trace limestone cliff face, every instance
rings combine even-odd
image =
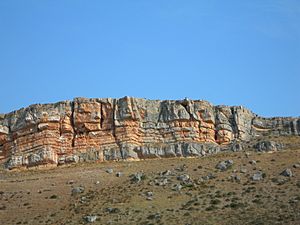
[[[118,99],[105,98],[97,99],[76,98],[72,101],[65,101],[52,104],[34,105],[0,116],[0,159],[5,160],[7,168],[27,167],[45,164],[61,164],[73,162],[92,160],[106,160],[139,159],[161,157],[192,156],[200,156],[217,152],[224,146],[237,141],[246,141],[256,136],[269,135],[300,135],[300,118],[263,118],[242,107],[214,106],[205,101],[195,100],[169,100],[165,101],[141,99],[128,97]]]

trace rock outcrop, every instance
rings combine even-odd
[[[60,164],[83,161],[95,160],[102,161],[106,160],[137,159],[183,156],[202,156],[220,151],[222,147],[238,141],[247,141],[254,137],[268,135],[300,135],[300,118],[263,118],[240,106],[214,106],[207,101],[193,100],[151,100],[125,97],[120,99],[104,98],[89,99],[85,98],[76,98],[72,101],[65,101],[52,104],[37,104],[0,116],[0,159],[6,162],[6,167],[10,169],[21,167],[27,167],[48,164]]]

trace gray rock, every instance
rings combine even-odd
[[[76,183],[75,182],[74,180],[70,180],[65,183],[69,185]]]
[[[153,197],[147,197],[146,200],[151,201],[153,200]]]
[[[165,170],[167,171],[164,171],[160,173],[162,177],[163,176],[169,176],[173,173],[169,170]]]
[[[211,173],[207,174],[209,175],[203,176],[202,175],[202,180],[205,181],[206,180],[210,180],[216,178],[216,176]]]
[[[123,176],[123,173],[121,172],[116,172],[116,176],[119,177]]]
[[[243,144],[239,142],[233,142],[230,147],[230,150],[234,152],[238,152],[243,150],[244,148]]]
[[[253,165],[256,165],[257,161],[256,163],[256,160],[250,160],[249,163]]]
[[[112,168],[108,168],[104,171],[106,171],[106,173],[111,174],[113,173],[113,169]]]
[[[88,162],[95,161],[100,159],[100,156],[99,151],[98,151],[95,149],[87,149],[86,152],[83,152],[79,154],[79,161],[82,162]]]
[[[274,180],[278,185],[282,185],[288,182],[290,180],[287,178],[279,178]]]
[[[177,180],[184,182],[186,182],[190,180],[190,176],[186,174],[181,174],[183,175],[179,175],[177,178]]]
[[[85,188],[83,187],[74,187],[72,190],[72,195],[74,195],[79,194],[84,192]]]
[[[234,182],[238,182],[238,184],[241,180],[241,177],[236,174],[232,174],[231,177],[230,175],[228,179]]]
[[[80,199],[80,202],[84,204],[85,203],[86,203],[87,198],[84,196],[83,195]]]
[[[268,118],[257,117],[252,121],[253,130],[253,134],[258,135],[264,134],[267,129],[269,135],[277,136],[280,135],[286,136],[289,135],[299,135],[300,133],[300,123],[299,118],[282,117]]]
[[[112,147],[114,148],[104,149],[103,152],[104,159],[108,161],[113,160],[118,160],[122,159],[121,151],[120,147]]]
[[[289,200],[290,205],[291,204],[295,204],[299,202],[299,196],[295,196],[293,197],[290,199]]]
[[[140,158],[152,158],[171,157],[182,156],[186,157],[191,156],[204,156],[208,154],[212,154],[216,153],[220,151],[220,146],[215,143],[204,143],[184,142],[181,142],[173,144],[173,143],[161,145],[155,144],[154,145],[150,144],[145,145],[136,147],[135,150]]]
[[[153,197],[153,192],[149,191],[144,194],[148,197]]]
[[[280,175],[288,177],[292,177],[293,175],[292,170],[288,168],[286,169],[280,173]]]
[[[222,161],[217,164],[216,167],[218,169],[222,171],[224,171],[230,168],[233,164],[233,160],[225,160],[227,161]]]
[[[131,176],[131,181],[135,183],[138,183],[145,179],[145,174],[142,172],[138,172],[136,173],[131,175],[130,178]]]
[[[106,212],[111,213],[119,213],[120,211],[120,209],[118,208],[109,207],[105,209]]]
[[[253,181],[259,181],[263,180],[264,176],[263,172],[259,171],[254,174],[253,175],[251,178]]]
[[[146,197],[146,200],[151,201],[153,200],[153,192],[149,191],[145,193]]]
[[[51,163],[58,164],[57,160],[55,160],[53,156],[55,155],[53,149],[46,147],[41,147],[32,152],[21,155],[13,155],[9,158],[5,164],[6,169],[12,169],[24,166],[29,167],[41,165],[49,163]]]
[[[175,184],[172,188],[173,191],[179,191],[184,187],[180,184]]]
[[[187,168],[188,167],[184,164],[185,165],[182,165],[176,168],[175,170],[178,171],[182,172],[186,170]]]
[[[258,152],[265,152],[281,150],[282,148],[282,144],[277,143],[273,141],[265,140],[263,141],[261,141],[257,143],[253,146],[256,150]]]
[[[248,152],[246,152],[245,155],[246,159],[247,157],[248,159],[251,154]]]
[[[97,220],[98,216],[94,215],[88,215],[90,216],[85,216],[84,219],[86,222],[91,223],[95,222]]]
[[[164,178],[160,180],[155,179],[154,181],[155,185],[160,186],[164,186],[168,184],[168,179],[166,178]]]
[[[76,155],[72,155],[70,156],[66,156],[65,159],[65,163],[75,163],[79,162],[79,157]]]
[[[300,163],[297,163],[292,166],[295,168],[300,168]]]
[[[245,168],[241,168],[240,171],[240,173],[247,173],[247,169]]]

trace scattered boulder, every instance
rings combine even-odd
[[[267,152],[281,150],[282,148],[282,144],[277,143],[273,141],[266,140],[262,140],[264,141],[261,141],[257,143],[253,146],[256,151],[259,152]]]
[[[145,193],[147,197],[152,197],[153,196],[153,192],[149,191]]]
[[[258,181],[263,180],[264,176],[264,173],[261,171],[259,171],[254,174],[253,175],[251,178],[253,181]]]
[[[250,160],[249,163],[253,165],[256,165],[257,161],[255,160]]]
[[[247,173],[247,169],[245,168],[241,168],[240,171],[240,173]]]
[[[159,174],[162,176],[169,176],[173,173],[169,170],[167,170],[162,172]]]
[[[65,183],[69,185],[76,183],[75,182],[74,180],[70,180]]]
[[[115,208],[109,207],[110,208],[106,208],[105,211],[109,213],[119,213],[120,211],[120,209],[119,208]]]
[[[300,168],[300,163],[296,163],[292,166],[295,168]]]
[[[288,168],[286,169],[279,174],[286,177],[292,177],[293,175],[292,170]]]
[[[236,174],[232,174],[231,177],[230,175],[228,179],[232,181],[233,182],[238,182],[238,184],[241,180],[241,177]]]
[[[116,176],[119,177],[123,176],[123,173],[121,172],[116,172]]]
[[[187,168],[188,167],[184,164],[179,167],[174,170],[176,170],[180,172],[182,172],[186,170]]]
[[[230,147],[230,150],[234,152],[238,152],[243,150],[244,148],[243,144],[239,142],[233,142]]]
[[[175,184],[172,188],[173,191],[179,191],[184,187],[180,184]]]
[[[147,197],[146,200],[151,201],[153,200],[153,197]]]
[[[233,164],[233,160],[227,160],[219,162],[216,166],[216,168],[222,171],[228,170]]]
[[[288,202],[291,204],[295,204],[299,202],[300,201],[300,197],[299,196],[295,196],[291,198],[291,200],[290,198]]]
[[[104,171],[106,171],[106,173],[111,174],[113,173],[113,169],[112,168],[108,168]]]
[[[144,173],[142,172],[138,172],[136,173],[131,175],[130,178],[131,176],[131,181],[135,183],[137,183],[141,182],[141,181],[146,179],[146,177]]]
[[[80,199],[80,201],[82,204],[86,203],[87,198],[84,196],[83,195]]]
[[[288,182],[289,179],[287,178],[272,178],[272,182],[273,182],[279,185],[282,185]]]
[[[177,180],[184,182],[186,182],[190,180],[190,176],[186,174],[183,174],[179,176],[178,175]]]
[[[85,187],[74,187],[72,190],[72,195],[74,195],[78,194],[83,193],[85,189],[83,188]]]
[[[146,200],[151,201],[153,200],[153,192],[149,191],[145,193],[146,197]]]
[[[97,220],[98,216],[94,215],[89,215],[87,216],[86,216],[83,218],[86,222],[91,223],[95,222]]]
[[[207,174],[209,175],[203,176],[201,178],[203,181],[208,180],[210,180],[216,178],[216,176],[211,173]]]
[[[155,179],[154,182],[155,185],[160,186],[164,186],[168,184],[168,179],[165,178],[160,180]]]
[[[75,155],[69,155],[71,156],[66,156],[65,159],[65,163],[78,163],[79,161],[79,156]]]

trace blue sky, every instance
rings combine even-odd
[[[192,99],[205,99],[215,104],[242,105],[263,116],[300,116],[299,92],[300,86],[300,0],[205,1],[131,0],[108,1],[48,0],[43,1],[35,0],[0,0],[0,76],[1,80],[0,103],[0,112],[5,113],[35,103],[55,102],[80,96],[85,97],[115,97],[132,96],[153,99],[181,99],[185,97]]]

